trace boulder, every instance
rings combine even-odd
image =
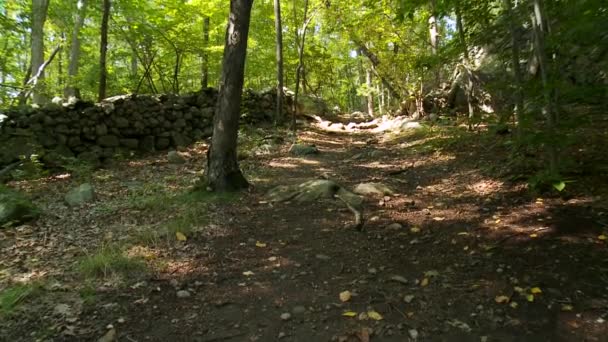
[[[95,193],[92,185],[88,183],[85,183],[73,189],[65,195],[65,200],[68,205],[73,207],[80,206],[86,203],[93,201],[95,198]]]
[[[14,191],[8,189],[0,185],[0,229],[9,225],[22,223],[37,218],[40,213],[39,209],[28,199],[24,196]]]
[[[367,196],[371,195],[374,196],[374,195],[385,196],[385,195],[390,196],[394,195],[394,191],[387,186],[381,183],[360,183],[354,188],[353,192],[357,194]]]
[[[186,160],[176,151],[169,151],[167,155],[168,162],[171,164],[182,164],[186,162]]]
[[[105,135],[107,136],[102,136],[97,139],[97,143],[102,147],[118,147],[120,144],[119,138],[113,135]]]
[[[316,146],[315,145],[299,144],[293,144],[290,148],[289,153],[296,156],[303,156],[317,154],[320,152]]]

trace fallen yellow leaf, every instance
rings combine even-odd
[[[533,302],[534,300],[534,295],[532,294],[528,294],[527,296],[526,294],[526,298],[529,302]]]
[[[514,291],[519,292],[517,293],[521,293],[525,290],[524,289],[518,286],[516,286],[515,288],[514,286]]]
[[[343,313],[342,312],[342,316],[349,317],[353,317],[357,316],[357,313],[352,311],[347,311]]]
[[[346,302],[350,300],[352,296],[352,295],[350,291],[344,291],[339,294],[339,298],[342,302]]]
[[[500,304],[504,303],[508,303],[510,299],[508,296],[502,295],[498,295],[500,296],[495,297],[495,302]]]
[[[177,240],[180,241],[186,241],[187,239],[187,237],[182,233],[178,231],[178,232],[175,233],[176,237]]]
[[[374,320],[378,321],[383,319],[383,316],[377,312],[375,311],[368,311],[367,313],[368,317]]]
[[[606,240],[607,240],[607,236],[602,234],[603,235],[599,235],[598,238],[598,239],[603,241]]]
[[[534,233],[529,235],[530,238],[534,238],[538,237],[538,234]]]
[[[259,241],[257,241],[255,245],[257,246],[255,247],[264,248],[268,245],[265,243],[263,243]]]
[[[567,312],[567,311],[571,311],[573,310],[573,306],[569,304],[564,304],[563,306],[562,304],[561,310]]]
[[[534,287],[529,291],[533,294],[538,294],[542,293],[542,290],[538,287]]]
[[[516,302],[511,302],[510,305],[511,308],[516,309],[518,307],[518,303]]]
[[[428,286],[429,282],[429,279],[427,278],[425,278],[421,281],[420,286],[424,287]]]
[[[413,233],[418,233],[420,232],[420,228],[416,227],[413,227],[409,230]]]
[[[242,275],[248,276],[252,276],[255,274],[251,271],[246,271],[242,273],[244,274]]]

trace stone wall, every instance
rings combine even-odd
[[[21,156],[28,156],[32,154],[41,154],[44,161],[52,162],[57,156],[74,157],[93,161],[111,157],[120,151],[133,151],[150,152],[184,146],[212,135],[212,124],[217,94],[215,89],[210,88],[199,92],[182,96],[168,95],[126,95],[109,98],[97,104],[83,101],[64,103],[57,101],[42,108],[25,107],[13,108],[0,113],[0,166],[11,163]],[[245,91],[243,97],[242,122],[249,124],[255,124],[272,121],[275,109],[275,91],[259,93]],[[285,114],[292,99],[288,98],[285,105]]]

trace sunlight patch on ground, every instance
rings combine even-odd
[[[295,169],[299,167],[299,166],[295,164],[283,162],[281,162],[272,161],[268,163],[268,165],[274,168]]]

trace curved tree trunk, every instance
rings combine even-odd
[[[209,38],[210,20],[209,16],[205,16],[203,20],[203,33],[204,51],[202,57],[202,76],[201,83],[202,89],[208,88],[209,78],[209,57],[208,59],[209,54],[208,50],[209,46]]]
[[[244,75],[250,18],[253,0],[230,0],[230,14],[225,41],[225,47],[222,66],[222,74],[217,105],[214,120],[214,128],[211,145],[208,152],[207,168],[205,172],[207,184],[212,190],[221,192],[238,190],[247,188],[249,184],[240,171],[237,159],[237,140]]]

